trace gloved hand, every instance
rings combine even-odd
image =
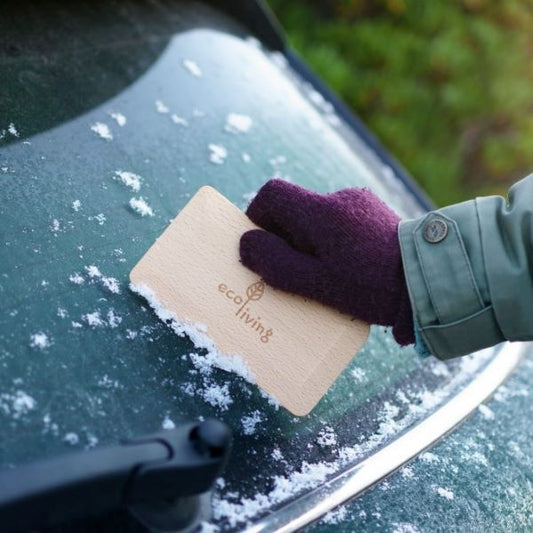
[[[372,324],[392,326],[394,337],[399,344],[406,345],[414,342],[413,319],[403,268],[397,230],[400,218],[369,190],[352,188],[329,194],[318,194],[279,179],[272,179],[262,187],[248,208],[247,215],[256,224],[265,230],[252,230],[243,234],[240,241],[241,263],[257,273],[271,286],[322,302],[354,317]]]

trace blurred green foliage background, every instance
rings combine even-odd
[[[483,194],[504,194],[509,184],[533,170],[533,1],[527,0],[268,0],[288,35],[290,43],[328,84],[347,102],[440,206]]]

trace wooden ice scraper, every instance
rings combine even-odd
[[[271,288],[239,262],[239,239],[244,232],[257,227],[243,213],[212,187],[202,187],[162,234],[129,274],[133,285],[144,285],[151,289],[162,306],[176,315],[179,321],[193,325],[199,323],[207,325],[207,333],[222,354],[241,356],[250,369],[259,387],[276,398],[289,411],[298,416],[308,414],[365,342],[369,331],[368,325],[315,302]]]

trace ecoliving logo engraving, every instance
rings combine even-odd
[[[271,328],[266,328],[260,316],[254,316],[248,304],[253,301],[257,301],[261,299],[264,294],[265,288],[265,284],[262,279],[249,285],[246,290],[246,297],[240,295],[226,285],[222,283],[218,285],[218,290],[230,300],[238,307],[235,313],[236,318],[248,326],[259,333],[260,342],[267,343],[274,332]]]

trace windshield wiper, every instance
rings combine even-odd
[[[231,434],[227,425],[215,420],[206,420],[205,422],[184,424],[172,430],[141,438],[125,441],[115,446],[69,454],[56,458],[33,463],[0,472],[0,521],[3,531],[19,531],[56,524],[97,514],[125,505],[136,518],[149,527],[162,531],[179,530],[189,527],[198,520],[205,495],[221,472],[229,454]]]

